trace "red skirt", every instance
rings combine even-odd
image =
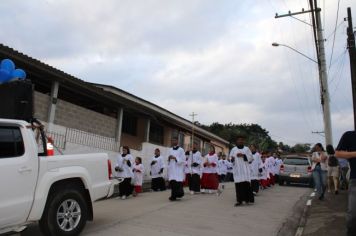
[[[210,189],[214,190],[218,189],[219,182],[218,181],[218,175],[215,173],[203,173],[201,181],[201,188],[204,189]]]
[[[142,186],[140,186],[136,185],[135,187],[134,185],[134,189],[135,193],[142,193]]]

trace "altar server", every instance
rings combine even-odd
[[[239,135],[236,140],[236,146],[231,150],[230,155],[231,160],[233,164],[233,173],[235,185],[236,194],[236,198],[237,202],[236,201],[235,207],[241,205],[243,201],[247,203],[254,203],[254,197],[252,192],[251,185],[250,169],[249,162],[251,162],[253,158],[250,149],[244,145],[245,141],[245,136]]]
[[[176,201],[178,197],[179,198],[184,197],[183,183],[185,176],[184,171],[184,167],[186,162],[184,149],[178,146],[178,139],[173,137],[172,142],[172,146],[169,150],[168,155],[168,166],[167,170],[168,174],[168,179],[170,183],[171,192],[171,196],[169,198],[170,201]]]
[[[166,190],[166,186],[165,181],[163,177],[163,173],[165,166],[163,158],[160,153],[160,149],[156,148],[154,154],[155,155],[151,158],[150,167],[150,173],[152,180],[151,185],[151,189],[154,191],[162,191]]]

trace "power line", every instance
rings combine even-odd
[[[339,65],[334,75],[329,82],[330,85],[333,81],[334,81],[341,69],[344,65],[344,64],[346,57],[347,49],[345,49],[341,55],[337,57],[337,60],[336,58],[335,63],[338,62],[338,66]],[[342,59],[341,61],[339,60]]]
[[[331,68],[333,54],[335,41],[336,31],[337,27],[338,19],[339,12],[340,0],[338,0],[337,12],[335,25],[334,34],[332,48],[330,59],[329,65],[329,69],[327,70],[330,70],[330,66]]]
[[[326,37],[326,41],[328,42],[328,41],[332,35],[333,36],[334,36],[336,32],[342,24],[343,26],[345,22],[343,21],[341,21],[334,31],[327,36],[329,37]]]

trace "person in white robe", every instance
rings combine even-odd
[[[186,163],[190,166],[191,174],[191,178],[189,182],[189,189],[191,194],[199,193],[200,191],[200,178],[202,171],[202,165],[203,159],[200,151],[197,150],[197,145],[195,142],[193,145],[193,149],[190,153],[188,161],[188,163]]]
[[[268,152],[262,152],[261,159],[262,163],[261,164],[261,170],[259,174],[260,183],[262,188],[265,189],[268,187],[269,183],[269,176],[267,164],[266,160],[268,156],[267,153]]]
[[[133,169],[134,160],[131,154],[130,155],[130,150],[128,146],[123,146],[122,150],[122,154],[119,154],[117,158],[117,162],[115,167],[116,175],[117,177],[121,177],[125,180],[119,184],[119,195],[123,200],[125,199],[132,194],[133,188],[132,183],[131,185],[131,180],[133,177],[133,173],[132,169]]]
[[[233,162],[232,164],[231,159],[229,156],[226,161],[228,162],[226,162],[227,168],[227,172],[225,180],[227,182],[231,182],[235,181],[233,179]]]
[[[173,146],[169,149],[168,156],[168,165],[167,172],[171,190],[171,195],[169,198],[170,201],[175,201],[178,199],[176,198],[181,198],[184,196],[183,183],[185,176],[184,169],[185,163],[186,165],[185,154],[184,149],[178,146],[178,141],[177,137],[172,139],[172,144]]]
[[[134,167],[133,165],[134,183],[134,196],[136,196],[140,193],[142,193],[142,189],[144,172],[144,167],[142,163],[142,158],[140,157],[136,157]]]
[[[185,178],[183,184],[184,187],[186,187],[190,185],[191,179],[191,165],[189,164],[190,152],[191,151],[186,151],[185,154],[186,159],[185,157],[186,162],[184,168]]]
[[[259,175],[261,168],[262,162],[261,158],[261,154],[257,151],[257,149],[255,145],[251,145],[250,148],[250,149],[252,153],[252,161],[248,164],[250,164],[251,182],[251,185],[254,196],[255,195],[258,193],[259,189]]]
[[[275,185],[275,159],[271,153],[269,151],[269,157],[266,159],[267,163],[268,170],[269,174],[269,182],[270,186],[273,185],[271,186]]]
[[[225,182],[226,177],[227,173],[228,164],[227,163],[226,156],[224,153],[219,160],[218,163],[218,170],[219,178],[219,182]]]
[[[279,182],[280,168],[283,163],[283,162],[280,157],[280,155],[281,154],[277,153],[274,155],[275,159],[275,172],[274,170],[275,177],[275,181],[276,183]]]
[[[209,153],[204,157],[201,184],[201,192],[204,193],[207,191],[209,193],[216,193],[219,186],[218,176],[217,171],[218,173],[218,157],[216,153],[215,152],[215,147],[211,144]]]
[[[251,182],[250,169],[249,162],[251,162],[253,158],[250,149],[244,145],[245,141],[245,136],[239,135],[236,140],[236,145],[230,152],[230,157],[232,161],[233,165],[233,173],[235,185],[236,194],[236,198],[237,202],[236,201],[235,207],[241,205],[243,201],[247,203],[254,203],[254,197],[252,192],[251,185],[250,180]]]
[[[165,191],[166,189],[166,184],[163,175],[164,170],[165,166],[163,158],[160,153],[160,149],[156,148],[154,154],[155,155],[151,158],[150,167],[150,174],[152,179],[151,184],[151,189],[154,191]]]

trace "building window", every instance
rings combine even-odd
[[[151,122],[150,126],[149,141],[155,143],[163,145],[164,141],[164,127],[156,123]]]
[[[124,112],[123,116],[122,125],[122,132],[128,134],[135,136],[137,135],[137,117],[134,116],[130,114]]]
[[[4,158],[17,157],[22,156],[24,153],[24,145],[20,129],[17,127],[8,127],[4,126],[6,127],[0,127],[0,158]]]

